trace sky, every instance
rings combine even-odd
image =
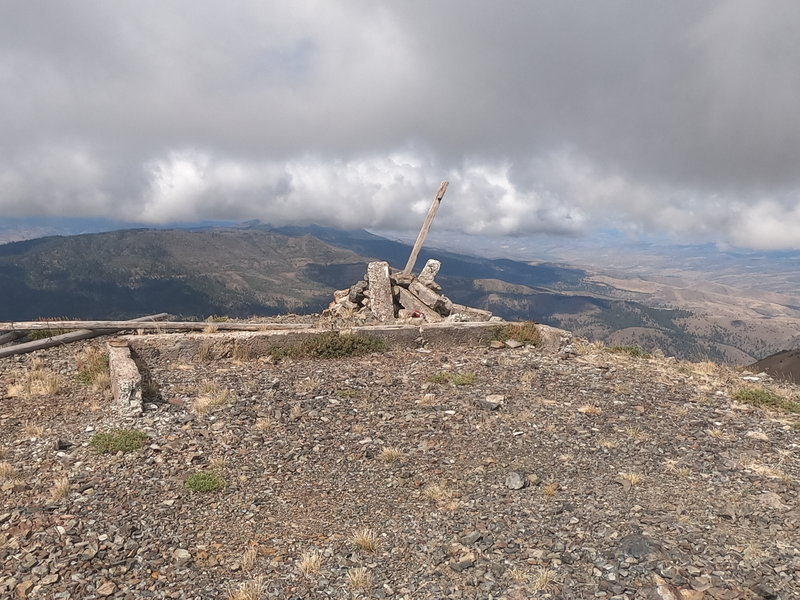
[[[631,236],[669,235],[681,240],[763,249],[800,249],[800,2],[755,0],[642,2],[415,0],[306,1],[108,0],[6,0],[0,8],[0,218],[37,216],[110,218],[155,224],[177,221],[258,219],[278,225],[316,223],[346,228],[417,229],[442,179],[451,182],[434,226],[440,230],[488,236],[547,234],[582,237],[610,228]]]

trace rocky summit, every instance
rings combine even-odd
[[[241,351],[219,359],[202,352],[184,360],[140,361],[144,410],[137,416],[123,416],[113,408],[104,341],[95,340],[0,360],[0,597],[19,599],[265,598],[518,599],[788,599],[800,597],[800,549],[798,388],[766,376],[575,341],[568,349],[544,350],[531,345],[393,349],[328,360],[276,353],[257,356]]]

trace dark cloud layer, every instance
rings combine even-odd
[[[6,2],[0,5],[0,205],[3,215],[107,216],[158,223],[177,219],[258,218],[278,223],[314,221],[341,226],[416,227],[441,178],[452,181],[437,227],[483,234],[590,232],[598,226],[634,232],[672,232],[749,247],[800,249],[800,4],[736,0],[720,3],[410,1],[390,3],[362,2],[108,2],[99,0],[68,4],[53,2]]]

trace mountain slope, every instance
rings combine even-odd
[[[6,320],[65,315],[81,318],[125,318],[143,313],[167,311],[177,314],[200,316],[218,312],[235,316],[318,310],[328,302],[331,288],[313,277],[327,265],[363,262],[361,257],[347,250],[334,247],[310,236],[290,237],[270,232],[253,230],[216,229],[211,231],[159,230],[133,230],[65,237],[42,238],[0,246],[0,285],[6,292],[0,305],[0,318]]]
[[[319,227],[273,228],[259,223],[241,227],[197,230],[132,230],[39,239],[0,245],[0,320],[22,320],[63,316],[94,319],[127,318],[160,311],[199,319],[215,313],[234,317],[317,312],[326,306],[334,289],[345,288],[364,276],[369,259],[388,260],[394,267],[404,267],[411,247],[364,231],[343,231]],[[554,264],[535,264],[503,259],[494,260],[431,249],[422,251],[417,269],[430,257],[443,262],[439,281],[452,301],[486,309],[509,320],[532,320],[568,329],[579,335],[613,344],[640,345],[649,350],[659,348],[677,357],[745,364],[780,349],[762,343],[757,333],[761,323],[738,326],[736,336],[717,323],[692,311],[649,304],[647,294],[635,294],[585,271]]]

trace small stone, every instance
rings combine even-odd
[[[461,538],[460,543],[466,546],[471,545],[477,542],[482,539],[482,535],[479,531],[474,531]]]
[[[74,444],[70,441],[59,438],[55,441],[54,447],[56,451],[62,451],[71,448]]]
[[[522,489],[528,485],[528,481],[526,476],[520,472],[512,471],[507,476],[505,481],[505,485],[508,489],[517,490]]]
[[[729,505],[722,506],[717,512],[718,516],[728,520],[734,521],[736,519],[736,515],[735,511],[733,507]]]
[[[116,585],[110,581],[106,581],[98,587],[96,591],[99,595],[104,596],[109,596],[116,591]]]
[[[766,600],[776,600],[779,598],[776,592],[768,585],[764,583],[759,583],[751,588],[753,592],[757,594],[762,598]]]
[[[23,599],[27,598],[28,593],[33,585],[33,581],[28,580],[20,583],[16,586],[15,591],[18,598]]]
[[[781,498],[776,492],[766,491],[759,496],[759,502],[763,505],[769,508],[780,511],[786,511],[791,509],[791,506],[784,504]]]
[[[452,563],[449,565],[452,570],[457,572],[461,572],[469,568],[472,568],[475,564],[475,553],[468,553],[461,556],[457,562]]]
[[[477,400],[476,403],[482,408],[492,411],[498,410],[501,406],[504,400],[504,396],[502,395],[493,394],[487,396],[482,400]]]
[[[622,555],[640,560],[647,558],[651,554],[656,553],[659,546],[641,534],[630,534],[620,540],[619,550]]]
[[[433,259],[429,259],[421,271],[418,277],[418,281],[424,285],[431,287],[435,282],[435,278],[441,267],[440,261]]]
[[[191,554],[187,549],[177,548],[173,553],[173,557],[177,568],[181,568],[187,564],[191,559]]]
[[[497,340],[493,340],[489,342],[489,346],[494,349],[501,349],[505,348],[505,343],[501,341]]]
[[[524,346],[524,344],[516,340],[510,339],[505,342],[505,346],[511,349],[514,349],[519,348]]]

